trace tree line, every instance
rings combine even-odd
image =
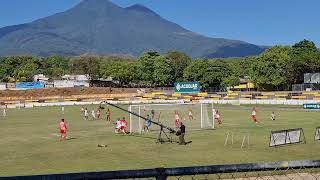
[[[260,55],[252,57],[238,58],[214,59],[193,59],[181,52],[175,51],[170,51],[165,54],[160,54],[154,51],[147,51],[137,58],[114,56],[102,56],[86,55],[75,57],[68,57],[54,56],[41,58],[32,56],[9,56],[0,58],[0,80],[3,82],[17,82],[32,81],[35,74],[44,74],[52,80],[59,79],[65,74],[88,74],[92,80],[111,77],[122,87],[142,86],[147,87],[166,87],[173,86],[174,82],[181,81],[199,81],[204,91],[210,87],[222,90],[240,84],[240,78],[248,77],[251,82],[255,83],[259,90],[289,90],[292,84],[303,83],[303,74],[320,72],[320,53],[313,41],[303,40],[291,46],[273,46]]]

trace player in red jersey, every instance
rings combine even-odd
[[[222,124],[220,117],[220,112],[217,110],[216,109],[215,118],[217,123],[217,127],[218,126]]]
[[[180,115],[178,111],[175,111],[175,125],[178,129],[180,127],[181,123]]]
[[[59,124],[60,133],[61,137],[60,135],[60,141],[65,140],[66,140],[67,134],[67,126],[64,119],[61,119],[61,122]]]
[[[257,116],[256,118],[257,114],[256,109],[257,108],[253,107],[251,113],[251,117],[253,121],[253,122],[257,123]]]
[[[188,116],[189,120],[193,120],[193,116],[192,109],[191,106],[188,110]]]
[[[123,117],[120,121],[120,130],[123,134],[127,134],[127,123],[125,119],[125,117]]]
[[[101,119],[101,112],[100,107],[97,111],[97,116],[100,121]]]
[[[106,115],[106,119],[107,121],[111,121],[111,114],[110,109],[107,109]]]

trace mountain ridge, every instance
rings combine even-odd
[[[264,51],[264,48],[243,41],[220,38],[212,38],[201,35],[188,30],[173,22],[168,21],[150,9],[142,5],[137,4],[124,8],[120,7],[108,0],[83,0],[80,3],[66,11],[36,20],[30,23],[28,23],[0,28],[0,56],[27,54],[41,56],[48,56],[57,54],[65,56],[74,56],[87,53],[100,55],[123,54],[135,56],[139,56],[142,52],[149,50],[154,50],[163,53],[169,50],[176,50],[184,52],[192,57],[226,57],[256,55]]]
[[[124,9],[131,10],[141,12],[142,12],[155,15],[158,16],[159,16],[159,15],[150,9],[145,6],[144,6],[140,4],[134,4],[134,5],[127,7]]]

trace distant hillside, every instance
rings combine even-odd
[[[114,55],[118,54],[138,56],[143,52],[147,50],[155,50],[161,52],[165,52],[169,50],[178,50],[184,52],[193,57],[239,57],[260,54],[266,48],[250,44],[245,42],[220,38],[210,38],[191,32],[176,24],[166,20],[151,10],[141,5],[136,5],[126,8],[122,8],[107,0],[84,0],[71,9],[30,23],[0,28],[0,56],[28,54],[42,56],[48,56],[56,54],[67,56],[82,55],[80,54],[89,53],[101,55]]]

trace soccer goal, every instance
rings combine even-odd
[[[179,115],[179,119],[184,123],[188,130],[205,129],[210,129],[214,128],[214,123],[212,109],[212,104],[197,104],[185,103],[183,104],[153,104],[131,105],[129,106],[128,110],[137,114],[144,117],[150,116],[148,117],[152,119],[152,121],[159,122],[167,126],[174,128],[177,126],[175,122],[176,118],[176,113],[180,114]],[[145,124],[145,120],[130,114],[130,120],[129,124],[130,128],[130,132],[137,133],[141,133]],[[150,130],[158,130],[158,127],[154,126],[151,126]],[[192,115],[192,119],[190,115],[189,117],[191,111]]]

